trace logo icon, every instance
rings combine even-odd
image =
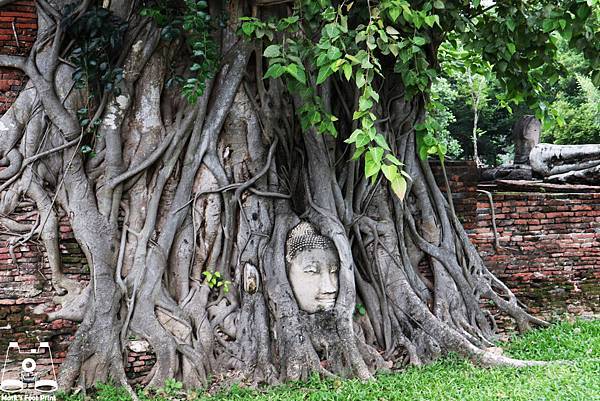
[[[21,392],[27,388],[32,384],[35,391],[42,393],[53,393],[58,389],[58,385],[54,363],[51,350],[48,342],[40,342],[37,349],[24,350],[22,351],[17,342],[10,342],[6,351],[0,382],[0,391],[7,393],[16,393]],[[7,364],[9,361],[9,353],[16,353],[27,356],[21,363],[20,373],[18,378],[9,378],[5,377],[7,370]],[[35,357],[46,355],[46,350],[49,356],[53,379],[43,379],[36,371],[37,365]]]

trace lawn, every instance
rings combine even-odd
[[[411,367],[401,372],[378,375],[376,379],[368,382],[356,380],[323,380],[315,379],[307,383],[295,383],[263,390],[254,390],[236,387],[226,392],[210,395],[195,392],[186,396],[187,400],[262,400],[266,401],[323,400],[342,400],[379,401],[392,400],[429,401],[446,400],[479,401],[500,400],[523,401],[576,400],[587,401],[600,400],[600,320],[592,321],[579,320],[574,323],[563,322],[542,330],[536,330],[516,338],[503,346],[506,354],[519,358],[552,361],[558,360],[571,362],[522,369],[506,368],[480,368],[455,356],[451,356],[425,367]],[[118,390],[108,386],[100,386],[95,399],[106,401],[124,401],[129,399]],[[167,389],[163,389],[151,398],[142,396],[143,399],[159,401],[173,399],[176,392],[176,383],[170,383]],[[70,401],[80,398],[68,397]]]

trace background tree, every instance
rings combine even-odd
[[[542,132],[542,140],[549,143],[564,144],[575,144],[600,143],[600,89],[595,85],[589,75],[589,63],[582,55],[565,47],[564,44],[560,44],[559,62],[570,72],[559,80],[555,86],[550,107],[556,116],[556,122],[552,124],[547,124]]]
[[[514,147],[511,129],[515,121],[525,114],[535,114],[544,119],[544,128],[542,132],[542,141],[546,143],[573,144],[598,143],[600,139],[598,135],[598,123],[600,119],[600,111],[597,100],[598,88],[592,81],[590,64],[581,52],[568,48],[560,37],[552,37],[558,48],[557,60],[563,71],[558,81],[548,86],[543,98],[548,111],[544,117],[541,109],[535,110],[523,103],[507,105],[504,91],[487,66],[479,61],[474,64],[483,66],[482,75],[476,74],[473,83],[477,84],[481,80],[485,80],[484,101],[477,109],[477,120],[472,106],[475,93],[469,84],[469,75],[465,65],[465,58],[478,56],[452,49],[446,49],[441,53],[443,76],[433,83],[432,96],[440,99],[441,106],[448,112],[447,137],[453,139],[461,148],[460,152],[452,157],[465,157],[474,158],[475,151],[467,145],[472,141],[475,119],[481,135],[477,137],[480,158],[488,165],[494,165],[512,162]]]
[[[443,72],[451,78],[456,89],[457,93],[465,95],[460,97],[460,100],[465,102],[470,108],[471,113],[470,120],[472,120],[471,133],[472,151],[473,159],[479,165],[483,164],[479,157],[478,145],[479,137],[487,132],[480,128],[479,122],[481,111],[488,106],[490,98],[490,91],[497,84],[493,75],[490,63],[484,62],[480,56],[466,51],[460,44],[455,47],[445,46],[440,49],[441,64]],[[455,104],[460,96],[455,96],[451,101]],[[510,47],[510,51],[513,51],[514,45]]]
[[[559,35],[589,58],[596,81],[600,77],[598,1],[531,2],[511,1],[484,5],[477,1],[266,1],[158,1],[154,2],[38,0],[39,33],[30,57],[0,56],[0,65],[22,69],[30,78],[26,88],[1,120],[0,155],[3,159],[1,213],[9,216],[23,195],[37,203],[40,225],[8,227],[24,240],[38,234],[45,244],[56,290],[63,294],[62,309],[48,317],[81,321],[60,373],[63,388],[110,378],[126,386],[122,360],[129,334],[147,339],[158,359],[147,380],[156,386],[173,377],[195,387],[217,373],[258,382],[307,378],[313,372],[369,378],[375,370],[405,363],[422,364],[452,350],[484,365],[531,365],[492,352],[496,319],[482,305],[487,301],[515,319],[521,330],[543,322],[528,314],[509,289],[486,268],[435,181],[426,160],[428,154],[443,158],[447,149],[435,135],[440,124],[428,112],[430,86],[439,71],[438,50],[451,32],[493,68],[510,101],[521,101],[538,109],[545,78],[558,79],[557,48],[548,36]],[[335,243],[340,260],[338,297],[333,311],[311,314],[299,310],[285,273],[286,234],[302,219],[308,220]],[[58,210],[65,211],[91,269],[89,284],[74,282],[62,275],[57,230]]]

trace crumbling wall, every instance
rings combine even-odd
[[[547,318],[566,313],[581,315],[600,314],[600,193],[556,193],[492,192],[493,207],[485,194],[477,193],[476,226],[469,231],[471,239],[483,257],[488,267],[514,291],[520,300],[530,307],[533,313]],[[495,211],[499,246],[496,250],[492,221],[492,206]]]
[[[7,55],[17,55],[24,56],[28,54],[35,40],[37,33],[37,18],[34,1],[17,1],[0,9],[0,54]],[[0,70],[0,114],[4,113],[15,100],[19,92],[24,86],[26,79],[23,73],[17,70],[4,68]]]
[[[590,187],[565,186],[553,188],[536,187],[535,183],[525,186],[478,182],[481,175],[473,161],[447,162],[447,171],[456,211],[471,239],[483,258],[487,266],[513,290],[521,301],[535,314],[548,319],[568,313],[574,315],[600,315],[600,192]],[[434,163],[433,169],[440,185],[444,182],[440,165]],[[493,213],[496,221],[496,235],[493,228]],[[507,328],[513,328],[506,322],[500,322]]]

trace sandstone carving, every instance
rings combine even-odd
[[[515,151],[514,164],[504,165],[498,167],[485,170],[482,175],[483,180],[490,181],[503,179],[504,180],[531,180],[533,177],[529,157],[531,150],[540,142],[541,125],[540,121],[532,115],[526,115],[517,120],[512,129]]]
[[[516,165],[521,164],[526,165],[530,164],[530,151],[540,142],[541,124],[538,119],[531,115],[525,115],[516,122],[512,130],[515,143],[515,153],[514,164]]]
[[[533,172],[538,175],[543,177],[545,182],[564,183],[600,185],[600,144],[578,145],[564,145],[538,144],[532,150],[530,156],[530,162]]]
[[[524,180],[528,181],[541,178],[545,182],[555,184],[571,184],[600,185],[600,144],[578,145],[559,145],[539,143],[540,138],[541,124],[534,116],[524,116],[514,124],[513,131],[515,143],[515,157],[513,165],[505,165],[487,170],[482,173],[483,180]]]
[[[338,288],[339,257],[335,246],[330,239],[319,234],[310,223],[302,222],[292,229],[288,235],[286,246],[286,257],[288,278],[299,306],[303,310],[309,313],[313,313],[332,309],[335,304]]]

